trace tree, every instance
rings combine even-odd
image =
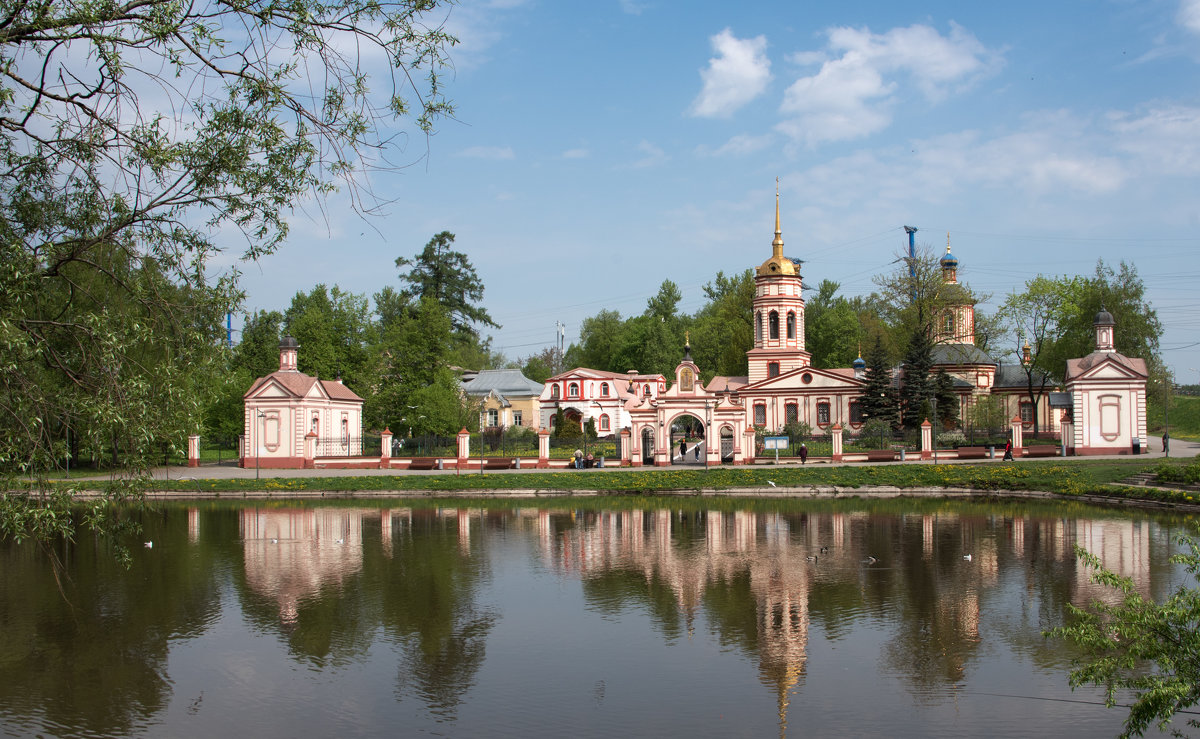
[[[919,322],[908,343],[908,350],[904,359],[904,366],[899,394],[903,410],[903,425],[908,428],[918,428],[931,414],[932,401],[935,396],[935,389],[933,373],[932,342],[928,332]]]
[[[572,367],[586,367],[606,371],[624,371],[630,367],[621,368],[617,365],[619,348],[622,343],[622,336],[626,329],[625,324],[618,311],[604,309],[594,316],[585,318],[581,325],[579,343],[571,345],[566,352],[565,365]]]
[[[374,354],[369,348],[376,343],[375,328],[365,296],[344,292],[336,285],[330,289],[321,283],[307,293],[297,292],[284,316],[283,331],[296,339],[300,346],[298,370],[327,380],[340,376],[351,389],[363,395],[378,382]],[[276,364],[270,371],[277,369],[278,348],[275,349]]]
[[[450,317],[452,329],[457,333],[477,338],[476,324],[499,328],[479,302],[483,299],[484,287],[468,257],[463,253],[450,250],[456,236],[446,230],[434,235],[425,246],[423,251],[413,259],[402,257],[396,258],[396,267],[410,269],[401,272],[400,279],[407,284],[404,294],[414,301],[424,298],[431,298],[440,304]]]
[[[436,1],[299,0],[283,4],[176,3],[163,0],[97,3],[3,3],[0,44],[0,281],[0,470],[42,479],[80,440],[94,451],[108,450],[126,471],[145,470],[165,445],[181,448],[186,434],[200,428],[200,412],[220,357],[220,319],[241,300],[233,278],[211,279],[208,268],[221,232],[243,233],[247,258],[269,254],[283,241],[292,204],[345,183],[351,203],[362,213],[374,208],[370,192],[354,185],[363,171],[385,167],[400,133],[386,123],[397,118],[428,134],[436,118],[451,111],[437,77],[452,39],[431,16]],[[36,535],[39,540],[72,531],[64,497],[35,482],[35,494],[7,497],[0,525],[5,536]],[[390,92],[374,92],[362,63],[377,58],[363,50],[376,49],[396,70]],[[39,526],[38,521],[59,521],[52,530]]]
[[[1073,622],[1046,632],[1046,636],[1068,640],[1083,649],[1087,659],[1072,671],[1069,678],[1072,688],[1088,684],[1105,687],[1107,707],[1115,706],[1119,691],[1132,691],[1135,697],[1124,726],[1123,737],[1140,736],[1154,723],[1160,731],[1168,727],[1173,715],[1200,703],[1200,589],[1183,585],[1161,603],[1144,597],[1135,588],[1131,579],[1107,570],[1096,556],[1076,545],[1076,556],[1095,572],[1092,579],[1113,589],[1121,595],[1121,602],[1113,606],[1096,601],[1086,609],[1067,604]],[[1200,535],[1200,524],[1191,521],[1192,535],[1180,534],[1176,540],[1187,552],[1171,556],[1172,563],[1182,564],[1193,577],[1200,576],[1200,545],[1193,536]],[[1189,719],[1188,726],[1200,729],[1200,721]]]
[[[807,301],[805,312],[806,348],[811,354],[813,366],[819,368],[848,367],[858,355],[861,338],[861,323],[852,303],[845,298],[836,294],[841,284],[830,280],[822,280],[817,289],[817,294]]]
[[[1033,408],[1034,434],[1038,431],[1038,404],[1045,391],[1056,384],[1052,377],[1057,370],[1057,377],[1062,378],[1065,373],[1065,363],[1057,360],[1055,346],[1061,332],[1060,321],[1065,318],[1063,300],[1079,278],[1064,278],[1052,280],[1040,275],[1026,282],[1024,293],[1011,293],[1001,308],[998,315],[1009,336],[1014,340],[1009,351],[1023,369],[1026,379],[1026,397]],[[1026,343],[1029,347],[1029,355],[1026,361],[1024,350]]]
[[[988,296],[974,293],[966,283],[949,283],[945,280],[939,257],[928,244],[919,246],[915,259],[910,257],[906,253],[897,257],[898,268],[889,274],[875,276],[873,280],[880,289],[878,294],[872,296],[872,303],[891,330],[906,338],[912,338],[918,328],[930,333],[930,328],[945,311],[954,306],[987,302]],[[980,327],[986,328],[986,322],[979,322]]]
[[[867,366],[864,379],[865,383],[861,400],[864,416],[869,420],[873,419],[885,423],[893,430],[899,425],[898,400],[893,387],[891,363],[883,344],[881,337],[877,335],[874,342],[865,359]]]
[[[752,319],[755,288],[753,270],[748,270],[729,276],[719,271],[712,282],[704,285],[703,290],[708,303],[695,314],[694,323],[693,355],[702,372],[711,371],[712,375],[743,376],[747,374],[747,352],[753,348],[753,332]]]
[[[953,378],[943,370],[939,370],[935,376],[934,387],[934,396],[937,402],[936,411],[938,430],[957,426],[959,422],[959,394],[954,390]]]

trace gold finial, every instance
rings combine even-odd
[[[777,188],[776,197],[776,212],[775,237],[772,243],[773,251],[773,257],[783,258],[783,249],[784,243],[782,238],[780,214],[780,204],[779,181],[778,176],[776,179]]]
[[[948,230],[947,235],[947,242],[946,251],[948,255],[951,252],[950,241],[950,233]]]
[[[689,330],[685,330],[685,346],[691,345],[690,344],[690,332]]]

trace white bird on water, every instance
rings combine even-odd
[[[973,557],[973,555],[969,553],[964,555],[963,554],[963,559],[967,561],[972,561]]]
[[[338,539],[337,539],[335,543],[338,544],[342,544],[344,543],[344,539],[340,538]]]
[[[864,565],[865,564],[866,564],[870,565],[876,563],[878,561],[875,557],[871,556],[870,556],[863,560]]]
[[[144,542],[144,547],[147,548],[153,548],[153,541],[146,541],[148,542]]]
[[[767,483],[772,487],[777,487],[776,483],[774,481],[768,480],[767,479]]]

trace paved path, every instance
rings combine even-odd
[[[454,474],[454,471],[414,471],[390,469],[272,469],[256,470],[252,468],[244,469],[237,467],[235,461],[218,464],[207,464],[195,469],[182,466],[160,467],[152,471],[155,479],[198,479],[271,478],[435,475]],[[1171,458],[1196,457],[1200,452],[1200,443],[1173,439],[1170,444]],[[554,471],[566,474],[618,474],[645,469],[639,468],[609,466],[584,470],[565,469]],[[1160,459],[1164,457],[1160,439],[1154,439],[1150,451],[1138,458],[1144,461]],[[1003,464],[998,449],[996,460],[937,460],[941,464],[973,464],[984,463]],[[485,474],[523,474],[547,471],[531,468],[518,470],[490,470]],[[900,462],[845,462],[836,466],[876,466],[890,464],[905,464]],[[832,466],[828,458],[810,458],[807,467]],[[1071,458],[1079,462],[1110,460],[1114,457],[1100,456]],[[689,459],[687,468],[703,467],[703,462],[695,463]],[[910,459],[904,463],[934,464],[932,460],[923,462]],[[799,462],[781,462],[780,466],[800,466]],[[460,474],[481,474],[478,470],[464,471]],[[1024,459],[1009,464],[1021,464]],[[689,449],[689,458],[693,455]]]

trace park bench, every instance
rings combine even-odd
[[[512,458],[487,458],[485,461],[485,470],[501,470],[510,469],[512,466]]]
[[[1025,456],[1032,457],[1053,457],[1059,455],[1059,445],[1031,445],[1025,448]]]
[[[411,459],[407,469],[412,470],[433,470],[437,468],[437,465],[440,460],[438,458],[430,457],[425,458],[419,457],[415,457]]]
[[[965,447],[959,447],[957,450],[959,459],[982,459],[987,458],[987,448],[980,446],[969,446]]]
[[[896,458],[896,454],[894,450],[868,450],[866,453],[866,461],[870,462],[885,461],[894,461]]]

